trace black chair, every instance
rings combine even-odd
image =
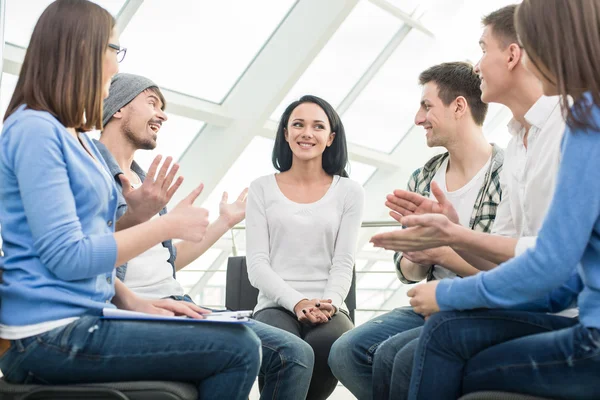
[[[458,400],[549,400],[547,399],[529,395],[513,393],[506,392],[486,391],[479,392],[471,393],[463,396]]]
[[[46,385],[12,384],[0,378],[0,399],[5,400],[51,400],[74,399],[119,400],[195,400],[199,397],[196,387],[186,383],[157,381],[118,382],[110,383],[63,385]]]
[[[232,311],[245,310],[253,310],[257,303],[258,290],[251,285],[248,276],[246,260],[245,256],[238,256],[234,257],[229,257],[228,262],[226,276],[226,297],[225,304],[227,309]],[[355,318],[356,300],[356,274],[354,270],[350,290],[345,300],[345,303],[349,311],[350,318],[354,322]]]

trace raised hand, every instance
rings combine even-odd
[[[386,197],[385,205],[392,210],[390,214],[393,218],[399,221],[402,216],[406,216],[414,214],[429,214],[427,213],[444,214],[452,223],[459,223],[458,214],[450,201],[448,201],[442,190],[436,182],[431,182],[431,190],[437,201],[432,200],[417,193],[404,190],[396,190],[391,194]]]
[[[219,206],[219,217],[224,218],[229,226],[233,226],[237,224],[242,221],[245,217],[246,203],[248,188],[245,188],[240,194],[235,202],[231,203],[227,203],[228,197],[227,192],[224,192]]]
[[[169,169],[172,162],[172,157],[167,157],[157,174],[157,170],[162,157],[158,154],[149,168],[147,176],[141,186],[137,189],[133,189],[129,180],[124,174],[119,175],[122,185],[122,192],[128,206],[127,212],[132,219],[138,223],[144,222],[150,219],[159,213],[167,204],[178,189],[183,181],[183,177],[179,177],[173,182],[180,166],[176,163]]]
[[[206,209],[194,206],[193,204],[202,191],[204,186],[202,183],[184,199],[171,211],[162,218],[169,218],[169,233],[171,238],[200,242],[204,238],[209,222],[208,216],[209,214]]]

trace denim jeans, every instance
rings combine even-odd
[[[42,334],[10,342],[10,347],[0,358],[0,367],[8,381],[18,383],[62,384],[119,381],[162,380],[189,382],[197,385],[200,399],[247,399],[258,372],[260,363],[260,343],[258,338],[246,325],[191,323],[167,323],[142,321],[108,320],[97,317],[84,316],[69,324]]]
[[[302,400],[306,399],[310,384],[313,371],[314,359],[314,354],[310,345],[296,336],[281,329],[273,327],[258,321],[254,321],[249,326],[260,339],[262,346],[262,361],[259,373],[259,377],[262,382],[260,399]]]
[[[382,382],[391,374],[391,363],[396,354],[395,348],[403,343],[409,343],[418,336],[418,331],[413,330],[423,326],[424,320],[422,316],[413,312],[411,306],[397,309],[375,318],[360,326],[346,333],[334,343],[329,358],[329,364],[335,376],[360,400],[378,399],[383,396],[381,386],[387,387],[390,383],[384,383],[374,386],[375,381]],[[410,371],[412,360],[407,358],[408,366],[402,369]],[[381,345],[383,352],[378,349]],[[374,397],[374,390],[378,390]],[[405,387],[408,387],[408,379]],[[382,362],[377,361],[380,357]]]
[[[261,340],[262,360],[259,372],[260,390],[260,398],[264,400],[305,400],[310,386],[314,362],[314,354],[310,345],[298,337],[283,330],[255,320],[249,326]],[[178,301],[187,301],[195,304],[189,295],[179,296],[170,296],[168,297]],[[213,311],[225,311],[207,308],[203,308]]]
[[[417,348],[422,327],[418,327],[403,332],[393,336],[380,344],[376,351],[373,366],[373,398],[379,400],[386,400],[390,399],[399,400],[407,400],[410,384],[413,365],[414,355]]]
[[[498,390],[554,398],[597,399],[600,389],[600,334],[597,329],[583,327],[577,319],[532,312],[500,310],[477,310],[462,312],[443,312],[435,314],[427,321],[421,335],[415,358],[409,395],[409,399],[456,399],[462,394],[486,390]]]

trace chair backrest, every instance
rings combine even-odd
[[[259,291],[251,285],[248,276],[245,256],[237,256],[235,257],[229,257],[228,262],[226,276],[226,297],[225,304],[226,308],[233,311],[244,310],[252,310],[256,305]]]
[[[257,303],[258,290],[250,284],[248,276],[246,260],[245,256],[238,256],[234,257],[229,257],[228,262],[226,276],[226,308],[233,311],[242,310],[253,310]],[[350,289],[345,301],[349,311],[350,318],[354,322],[355,318],[356,300],[356,274],[354,270]]]

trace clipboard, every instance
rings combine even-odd
[[[230,311],[214,312],[206,316],[202,319],[196,319],[185,316],[167,316],[131,311],[114,308],[102,308],[103,319],[120,320],[132,320],[155,321],[181,323],[219,323],[248,324],[253,322],[248,318],[252,316],[252,311]]]

